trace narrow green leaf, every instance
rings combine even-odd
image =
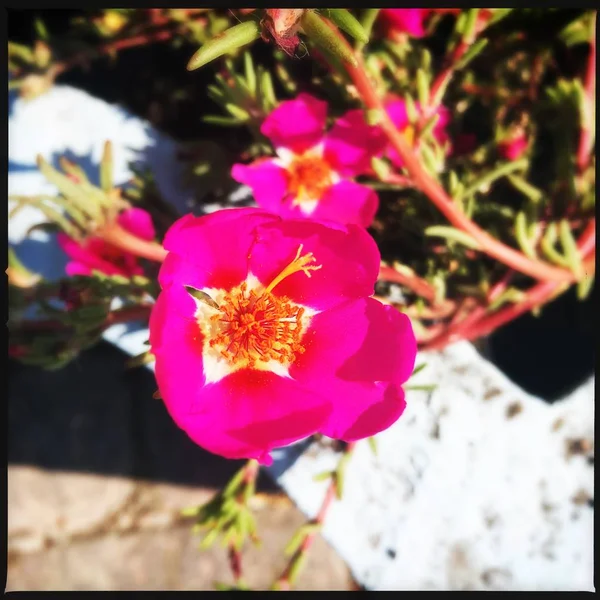
[[[593,286],[594,280],[595,278],[593,273],[587,274],[581,278],[577,284],[577,296],[579,300],[585,300],[588,296]]]
[[[113,188],[113,176],[112,172],[113,166],[112,145],[110,141],[107,140],[104,145],[103,153],[100,165],[100,186],[104,192],[109,193]]]
[[[517,190],[521,192],[535,204],[537,204],[543,197],[544,193],[540,190],[532,185],[524,179],[518,175],[514,174],[509,174],[507,177],[511,183]]]
[[[244,64],[245,74],[248,90],[253,94],[255,94],[257,89],[257,82],[256,71],[253,63],[252,56],[250,52],[244,52]]]
[[[216,125],[230,127],[239,127],[242,123],[236,118],[228,117],[217,115],[207,115],[202,118],[203,122]]]
[[[374,24],[381,9],[377,8],[372,9],[364,9],[361,14],[360,22],[363,29],[367,37],[370,38],[371,32]],[[357,45],[357,49],[361,49],[365,45],[360,43]]]
[[[359,42],[366,45],[369,41],[369,36],[360,23],[347,9],[321,9],[324,15],[325,16],[341,29],[350,35]]]
[[[194,70],[203,66],[226,53],[233,51],[258,39],[261,35],[260,26],[256,21],[252,20],[238,24],[232,27],[208,41],[194,54],[188,63],[187,70]]]
[[[434,129],[438,122],[440,118],[440,114],[435,114],[430,118],[428,119],[426,123],[422,129],[420,133],[420,137],[425,138],[429,136]]]
[[[289,582],[293,583],[305,564],[307,559],[307,553],[301,553],[295,558],[290,568],[289,573]]]
[[[267,112],[277,106],[277,100],[275,94],[271,75],[269,71],[261,69],[259,73],[258,82],[258,94],[260,98],[263,110]]]
[[[556,264],[565,267],[569,266],[569,261],[554,248],[558,237],[556,223],[550,223],[547,227],[540,244],[542,251],[547,258]]]
[[[475,28],[477,23],[477,19],[480,9],[476,8],[471,8],[466,11],[466,18],[463,31],[463,37],[467,40],[472,40],[474,36],[475,32]]]
[[[407,115],[410,123],[414,124],[418,121],[419,117],[419,113],[416,108],[414,100],[410,94],[406,94],[404,98],[405,102]]]
[[[567,260],[569,267],[573,272],[578,282],[583,276],[583,266],[580,254],[575,240],[572,233],[568,220],[563,219],[559,224],[559,235],[565,258]]]
[[[509,287],[500,294],[494,301],[490,303],[488,309],[490,312],[494,312],[504,304],[508,302],[517,303],[521,302],[525,295],[523,291],[516,289],[518,288]]]
[[[376,438],[373,436],[367,438],[368,443],[371,450],[374,456],[377,456],[378,452],[377,443]]]
[[[449,226],[431,226],[425,229],[425,235],[430,236],[441,237],[451,241],[457,242],[469,248],[477,250],[480,248],[479,243],[468,234],[453,227]]]
[[[249,113],[245,110],[234,104],[228,103],[225,106],[231,115],[240,121],[247,121],[250,117]]]
[[[316,482],[323,481],[324,481],[330,478],[331,478],[334,473],[333,471],[325,471],[315,475],[312,480]]]
[[[323,18],[312,10],[306,10],[301,19],[301,24],[306,36],[320,48],[328,53],[353,66],[357,66],[357,61],[350,47],[339,40],[336,34],[323,19]]]
[[[300,527],[294,534],[291,539],[286,546],[284,550],[284,555],[289,557],[293,555],[300,547],[304,540],[306,536],[304,529],[304,527]]]
[[[429,97],[430,93],[428,77],[426,73],[423,69],[419,68],[417,71],[416,76],[417,89],[419,101],[422,107],[428,106],[429,101]]]
[[[468,63],[472,61],[477,55],[481,53],[488,43],[487,39],[483,38],[476,41],[465,53],[456,63],[454,66],[454,70],[458,71],[466,67]]]
[[[526,256],[534,260],[537,259],[535,249],[530,238],[529,237],[527,229],[527,219],[524,211],[520,211],[517,215],[515,221],[515,236],[521,249]]]
[[[427,365],[427,363],[423,363],[419,365],[418,365],[413,371],[410,377],[412,378],[413,377],[424,369]]]
[[[49,39],[48,31],[42,19],[38,18],[35,18],[34,23],[35,30],[38,37],[45,41]]]

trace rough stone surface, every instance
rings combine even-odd
[[[87,539],[60,542],[44,551],[13,556],[9,564],[6,591],[91,590],[213,590],[215,582],[233,583],[226,552],[219,544],[208,550],[200,551],[197,547],[199,539],[192,535],[188,524],[180,524],[161,529],[138,530],[120,534],[113,532]],[[263,543],[260,548],[248,547],[243,552],[244,579],[253,589],[266,590],[281,573],[286,563],[283,549],[297,528],[305,521],[305,517],[285,498],[271,497],[255,509],[258,529]],[[345,564],[319,536],[313,546],[306,565],[297,582],[296,589],[311,590],[337,590],[352,589],[354,585]]]

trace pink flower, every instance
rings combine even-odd
[[[415,128],[409,121],[405,100],[400,99],[387,103],[386,109],[393,123],[404,136],[411,146],[415,147],[416,141],[416,135]],[[439,118],[433,130],[433,135],[438,142],[443,145],[449,142],[449,137],[446,131],[446,127],[450,121],[450,112],[445,106],[440,105],[435,111]],[[390,145],[387,149],[387,154],[392,161],[397,166],[402,166],[403,162],[395,149]],[[418,114],[422,115],[423,111],[418,101],[415,105]],[[428,119],[434,114],[425,115]]]
[[[378,208],[378,196],[372,189],[353,181],[351,177],[369,171],[371,157],[384,148],[383,135],[374,127],[368,126],[360,110],[352,110],[336,121],[330,131],[325,133],[327,104],[303,92],[296,99],[283,102],[266,118],[261,127],[261,132],[270,139],[276,150],[277,158],[266,158],[247,165],[235,164],[231,173],[234,179],[251,187],[258,205],[280,216],[335,221],[345,224],[357,224],[367,228],[371,223]]]
[[[435,9],[425,8],[401,8],[397,9],[381,9],[380,13],[383,21],[384,27],[390,32],[406,33],[412,37],[424,37],[427,33],[424,24],[431,13]]]
[[[498,151],[501,157],[511,161],[514,161],[520,158],[525,152],[528,146],[528,140],[524,133],[519,133],[519,134],[511,138],[501,141],[498,145]]]
[[[150,318],[150,340],[159,390],[174,421],[199,445],[212,452],[230,458],[256,458],[268,465],[270,451],[316,433],[348,441],[369,437],[389,427],[401,416],[406,403],[401,385],[409,378],[414,366],[416,344],[409,318],[371,297],[381,261],[377,246],[362,227],[300,219],[284,219],[256,208],[224,209],[203,217],[186,216],[177,221],[166,234],[163,245],[169,251],[158,276],[162,289]]]
[[[128,254],[106,242],[101,237],[91,236],[81,242],[73,239],[63,233],[58,233],[58,243],[71,260],[66,267],[66,272],[69,276],[82,275],[91,275],[94,269],[108,275],[120,275],[128,277],[144,274],[139,264],[136,256]],[[117,223],[124,229],[142,239],[149,241],[154,239],[155,231],[150,215],[144,210],[140,208],[132,208],[121,212],[117,218]]]

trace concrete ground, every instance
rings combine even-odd
[[[193,444],[170,420],[161,401],[151,398],[155,387],[152,375],[144,369],[123,371],[125,356],[104,342],[61,371],[49,372],[12,363],[9,382],[8,471],[8,559],[7,590],[213,590],[215,581],[233,583],[225,550],[218,544],[208,550],[198,550],[199,538],[191,532],[191,523],[178,516],[181,508],[206,502],[242,464],[211,455]],[[243,553],[244,578],[253,589],[267,589],[287,563],[282,550],[306,518],[266,476],[261,477],[254,506],[262,547],[249,546]],[[347,566],[321,537],[317,539],[295,588],[306,590],[335,590],[356,589]]]

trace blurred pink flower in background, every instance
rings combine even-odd
[[[82,275],[91,275],[94,269],[108,275],[121,275],[127,277],[143,274],[143,269],[139,266],[137,257],[126,253],[108,243],[99,237],[91,236],[82,241],[78,241],[61,232],[58,236],[58,243],[71,260],[66,267],[66,272],[69,276]],[[155,236],[155,230],[149,213],[141,208],[130,208],[120,213],[117,219],[117,223],[128,232],[144,240],[151,241]]]
[[[414,148],[417,143],[415,126],[410,122],[405,101],[401,99],[390,101],[386,105],[386,109],[392,121],[397,128],[404,136],[407,141]],[[433,130],[433,135],[438,142],[443,145],[449,142],[449,137],[446,131],[446,128],[450,121],[450,112],[445,106],[439,105],[432,114],[426,116],[431,117],[434,113],[440,116]],[[403,163],[401,158],[395,149],[390,144],[386,150],[387,155],[396,166],[400,167]],[[422,109],[418,101],[415,105],[418,114],[422,116]]]
[[[330,220],[345,224],[357,224],[367,228],[371,223],[378,208],[378,195],[370,188],[355,182],[352,177],[369,171],[371,158],[385,147],[384,137],[378,129],[367,124],[361,110],[351,110],[336,121],[330,130],[326,133],[327,103],[303,92],[295,99],[283,102],[262,122],[261,131],[273,143],[278,157],[260,159],[248,165],[238,164],[233,166],[232,175],[234,179],[251,187],[256,201],[261,207],[281,216]]]
[[[528,139],[524,133],[521,132],[498,143],[498,151],[501,157],[511,161],[514,161],[520,158],[525,152],[528,146]]]
[[[199,217],[189,215],[177,221],[167,233],[163,245],[169,251],[158,276],[162,289],[150,318],[150,344],[156,360],[155,371],[160,393],[172,418],[199,446],[228,458],[255,458],[269,465],[270,451],[319,432],[329,437],[351,441],[371,436],[391,426],[406,408],[402,386],[412,373],[416,352],[415,337],[408,317],[372,298],[381,260],[376,244],[362,227],[300,219],[284,219],[256,208],[234,208]]]

